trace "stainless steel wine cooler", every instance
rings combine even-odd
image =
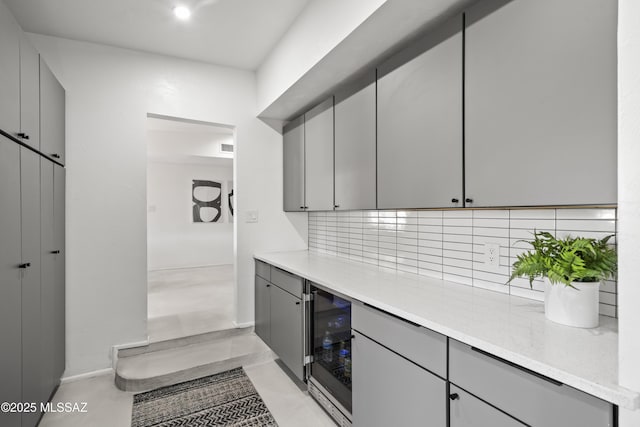
[[[351,302],[339,296],[326,291],[309,282],[310,301],[308,327],[310,365],[307,369],[309,392],[334,419],[341,426],[351,426],[351,412],[352,408],[351,387],[352,360],[351,349]]]

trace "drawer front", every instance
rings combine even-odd
[[[441,377],[446,379],[446,337],[440,334],[394,317],[383,312],[360,304],[352,304],[352,328]]]
[[[298,297],[298,298],[302,298],[303,290],[303,279],[300,277],[278,268],[271,265],[270,273],[271,277],[271,283],[292,294]]]
[[[258,277],[259,276],[268,281],[271,281],[271,266],[268,264],[264,262],[257,260],[255,260],[255,273]]]
[[[457,395],[456,399],[451,399],[450,408],[450,427],[525,427],[525,425],[511,417],[469,394],[454,385],[450,385],[450,396]]]
[[[569,426],[592,427],[613,427],[613,406],[609,403],[565,385],[538,376],[519,367],[514,366],[485,353],[473,349],[469,346],[453,340],[449,340],[449,379],[453,383],[527,424],[533,427],[564,427]]]

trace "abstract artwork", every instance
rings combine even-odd
[[[233,181],[228,181],[228,191],[227,189],[228,195],[229,216],[231,222],[234,215],[234,194]]]
[[[221,218],[222,208],[221,210],[222,192],[221,183],[207,180],[192,180],[192,200],[193,204],[192,208],[193,222],[197,223],[218,222]]]

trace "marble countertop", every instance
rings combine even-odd
[[[255,258],[303,277],[353,299],[366,303],[537,372],[607,401],[631,410],[640,408],[640,394],[618,385],[618,344],[617,319],[600,316],[600,328],[584,329],[561,326],[545,319],[543,303],[531,300],[408,273],[383,270],[377,267],[331,256],[304,251],[256,254]]]

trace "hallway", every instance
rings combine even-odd
[[[234,306],[234,289],[233,264],[207,267],[148,271],[148,335],[151,343],[233,328]]]

